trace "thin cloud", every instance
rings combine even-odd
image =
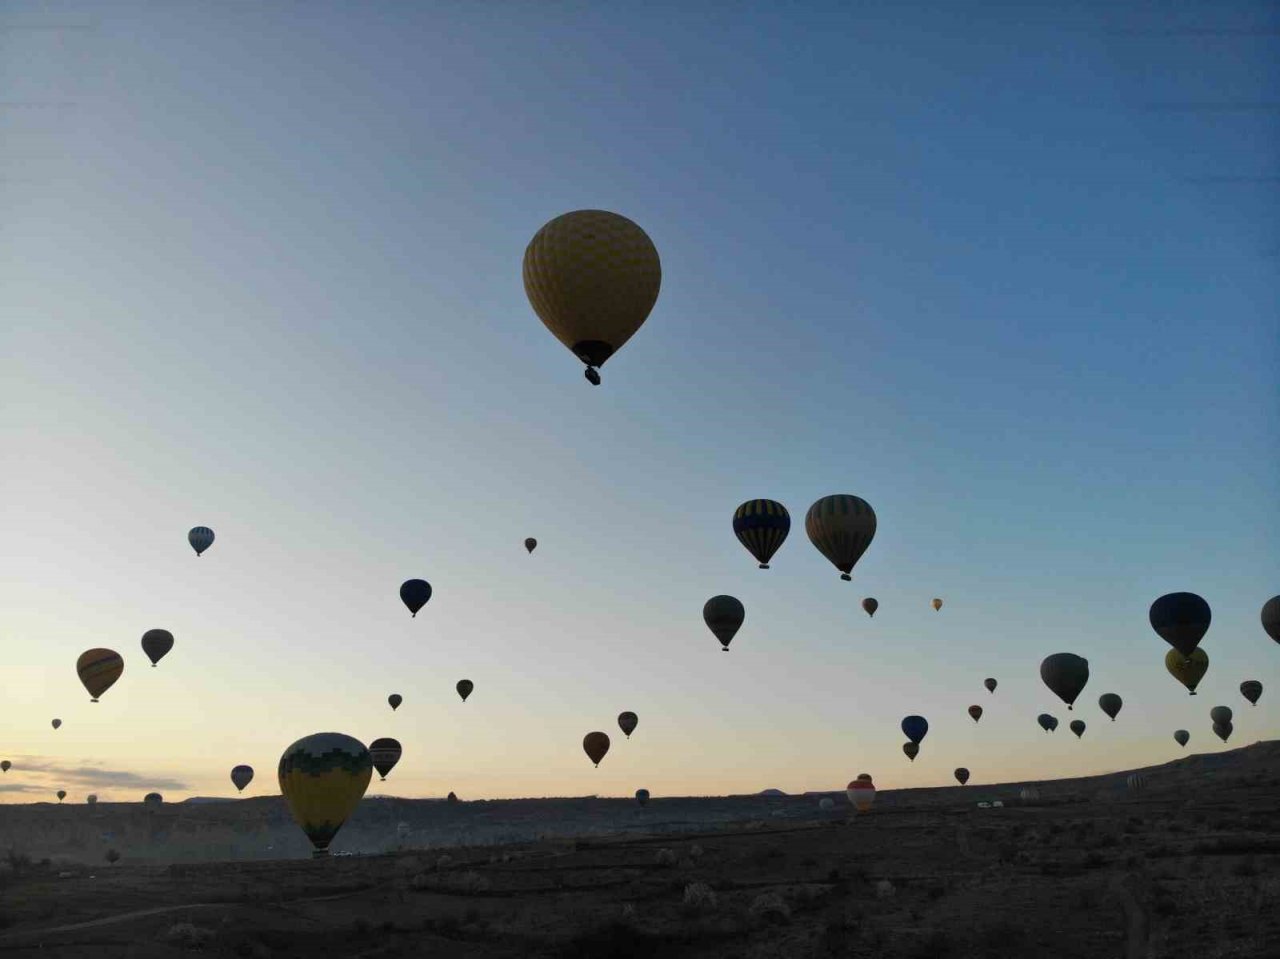
[[[71,766],[35,759],[15,761],[10,773],[35,774],[67,785],[103,787],[138,788],[157,790],[183,791],[189,788],[187,782],[167,777],[141,774],[126,770],[108,769],[93,761],[83,760],[80,765]],[[14,789],[7,791],[25,791]]]
[[[47,788],[23,783],[5,783],[0,785],[0,793],[43,793],[47,792]]]

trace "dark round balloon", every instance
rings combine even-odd
[[[397,739],[386,737],[376,739],[369,745],[368,750],[373,766],[378,772],[383,781],[402,757],[402,747]]]
[[[976,722],[978,722],[983,714],[983,710],[981,706],[975,704],[970,706],[969,706],[967,711],[970,717]]]
[[[1254,680],[1248,680],[1240,684],[1240,691],[1243,697],[1253,705],[1256,705],[1263,691],[1263,686],[1261,682]]]
[[[789,513],[781,503],[767,499],[755,499],[741,504],[734,513],[732,524],[735,535],[757,561],[760,569],[768,569],[770,560],[787,538],[791,524]]]
[[[1210,718],[1212,723],[1216,725],[1232,723],[1233,717],[1233,712],[1229,707],[1220,705],[1213,707],[1210,711]]]
[[[641,788],[636,791],[635,797],[639,805],[643,807],[647,805],[650,797],[650,793],[647,789]]]
[[[604,732],[596,731],[587,734],[583,740],[583,749],[596,767],[607,753],[610,746],[609,737]]]
[[[468,679],[462,679],[456,683],[456,690],[460,696],[464,703],[474,689],[474,683]]]
[[[532,553],[537,546],[537,539],[530,537],[524,540],[525,547],[528,553]]]
[[[1189,657],[1203,638],[1210,626],[1211,612],[1209,605],[1201,596],[1187,592],[1165,594],[1153,602],[1149,612],[1150,624],[1157,634],[1185,657]]]
[[[918,745],[925,737],[930,726],[924,717],[916,715],[909,715],[902,720],[901,725],[902,732],[913,743]]]
[[[1233,731],[1233,725],[1230,721],[1225,723],[1214,723],[1212,728],[1214,733],[1225,743],[1230,737]]]
[[[727,651],[731,642],[745,620],[745,608],[739,600],[732,596],[718,595],[708,600],[704,606],[703,614],[705,623],[721,643],[724,650]]]
[[[404,582],[400,588],[400,597],[413,616],[428,602],[432,594],[432,588],[427,581],[419,579],[411,579]]]
[[[1044,731],[1051,732],[1056,724],[1054,719],[1055,718],[1048,714],[1040,714],[1037,719],[1038,723]]]
[[[628,739],[632,732],[637,728],[638,722],[638,717],[636,713],[629,711],[625,711],[620,713],[617,719],[619,727],[624,733]]]
[[[1183,729],[1175,730],[1174,737],[1175,741],[1181,746],[1185,747],[1189,741],[1190,735],[1188,731]]]
[[[1070,730],[1079,738],[1081,738],[1086,729],[1086,725],[1084,721],[1077,719],[1072,721],[1069,725]]]
[[[171,650],[174,644],[174,637],[169,631],[162,629],[151,629],[144,633],[141,639],[142,649],[150,660],[153,667]]]
[[[879,606],[878,600],[873,597],[868,597],[863,599],[861,604],[863,609],[868,615],[873,617]]]
[[[954,775],[956,779],[962,786],[966,784],[970,777],[970,772],[967,768],[959,767],[954,770]]]
[[[1099,699],[1099,706],[1105,714],[1109,716],[1113,722],[1118,714],[1122,707],[1122,700],[1119,695],[1112,693],[1103,693]]]
[[[1071,653],[1056,653],[1045,658],[1041,663],[1040,672],[1042,680],[1048,688],[1062,699],[1070,708],[1088,681],[1089,675],[1088,660]]]
[[[1280,644],[1280,594],[1268,600],[1261,609],[1261,622],[1264,629],[1273,640]]]
[[[984,685],[989,692],[993,693],[997,687],[997,680],[993,678],[986,678],[984,681]]]
[[[903,744],[902,748],[905,755],[913,762],[919,752],[919,744],[914,742],[908,742]]]
[[[388,702],[394,712],[401,704],[404,698],[400,694],[396,693],[388,695]]]

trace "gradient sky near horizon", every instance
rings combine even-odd
[[[246,796],[276,793],[276,760],[290,741],[322,729],[403,741],[404,760],[378,792],[409,796],[663,795],[837,788],[865,770],[884,788],[945,784],[962,764],[977,784],[1104,772],[1176,759],[1175,727],[1192,731],[1190,751],[1221,750],[1280,735],[1280,650],[1257,622],[1262,602],[1280,592],[1280,377],[1276,7],[1249,3],[939,3],[8,3],[0,13],[0,623],[6,692],[0,705],[1,801],[69,800],[234,794],[227,773],[238,762],[258,769]],[[650,321],[591,385],[526,303],[519,266],[527,240],[550,217],[581,207],[617,210],[643,226],[663,257],[663,289]],[[1146,610],[1158,595],[1189,588],[1211,602],[1210,671],[1194,699],[1168,676]],[[806,540],[801,519],[812,500],[836,491],[864,496],[878,511],[879,534],[847,585]],[[763,495],[786,503],[795,526],[769,572],[758,571],[729,528],[738,502]],[[1089,658],[1093,676],[1072,715],[1039,682],[1039,660],[1064,649]],[[96,645],[125,654],[124,678],[94,705],[73,673],[77,654]],[[744,600],[747,622],[726,656],[700,620],[705,599],[727,591]],[[905,761],[898,722],[912,712],[931,720],[918,761]],[[428,578],[436,595],[414,620],[396,595],[406,577]],[[155,626],[175,633],[175,650],[151,670],[138,638]],[[1208,709],[1223,702],[1237,713],[1229,747],[1211,736]],[[579,744],[591,729],[609,731],[614,748],[595,770]],[[218,542],[198,560],[185,541],[190,526],[214,527]],[[1105,690],[1126,700],[1114,725],[1095,706]],[[1268,687],[1255,709],[1237,691],[1246,677]],[[641,716],[630,742],[614,725],[625,708]],[[1034,723],[1043,710],[1064,720],[1052,737]],[[1064,727],[1076,714],[1090,725],[1079,742]],[[452,688],[464,676],[477,684],[465,705]]]

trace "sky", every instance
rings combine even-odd
[[[280,752],[313,731],[400,739],[405,758],[369,792],[405,796],[690,795],[832,789],[867,771],[882,789],[945,784],[962,764],[977,785],[1124,770],[1177,758],[1173,729],[1191,730],[1190,751],[1215,751],[1280,736],[1280,649],[1259,627],[1259,607],[1280,589],[1280,374],[1276,7],[1249,3],[651,3],[17,2],[0,9],[0,641],[3,652],[0,801],[115,799],[235,794],[227,775],[240,762],[258,770],[245,796],[274,794]],[[645,228],[662,256],[662,290],[649,320],[592,385],[529,307],[520,279],[524,246],[547,219],[582,207],[616,210]],[[1146,610],[1157,595],[1186,589],[1211,602],[1210,670],[1194,699],[1167,674]],[[879,532],[847,584],[804,537],[808,504],[832,492],[860,495],[876,508]],[[787,504],[794,528],[769,571],[761,572],[730,531],[734,507],[759,496]],[[1039,682],[1038,662],[1058,650],[1088,657],[1093,675],[1072,714]],[[74,675],[77,655],[100,645],[125,655],[124,677],[94,705]],[[747,621],[726,655],[701,620],[702,603],[723,592],[743,600]],[[932,724],[917,761],[904,759],[899,721],[916,712]],[[429,579],[436,594],[413,620],[396,595],[408,577]],[[149,628],[172,630],[176,648],[153,670],[138,643]],[[1229,746],[1211,736],[1208,709],[1223,702],[1237,714]],[[579,745],[589,730],[610,732],[612,752],[594,769]],[[215,545],[198,559],[185,540],[196,524],[216,530]],[[1114,724],[1095,705],[1108,690],[1125,698]],[[1247,677],[1268,687],[1255,709],[1237,691]],[[629,742],[614,725],[622,709],[641,719]],[[1046,710],[1064,722],[1051,737],[1034,720]],[[463,676],[477,684],[465,705],[453,690]],[[1089,724],[1081,741],[1064,728],[1077,715]]]

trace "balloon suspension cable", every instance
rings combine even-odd
[[[585,378],[593,385],[600,386],[601,380],[599,372],[594,366],[588,365],[584,373]]]

